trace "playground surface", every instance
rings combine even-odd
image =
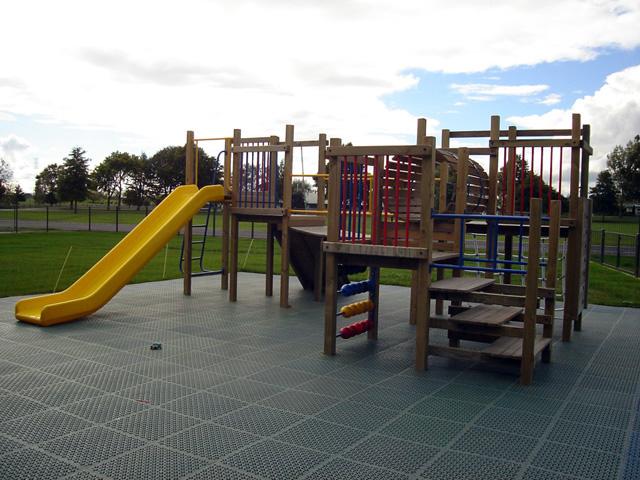
[[[323,306],[292,282],[290,309],[279,309],[278,297],[263,297],[264,275],[241,273],[238,303],[229,303],[217,277],[194,278],[192,297],[182,296],[182,280],[128,285],[100,311],[83,320],[44,329],[14,321],[16,297],[0,299],[0,478],[137,479],[215,478],[404,479],[640,479],[640,310],[592,305],[583,314],[583,332],[575,332],[571,343],[554,342],[551,364],[538,364],[532,386],[519,386],[517,366],[478,364],[431,356],[427,373],[414,371],[414,327],[408,324],[409,289],[401,287],[381,286],[379,341],[371,345],[363,336],[338,341],[336,357],[323,356]],[[446,332],[431,330],[431,344],[447,344]],[[160,350],[149,349],[154,341],[163,344]]]

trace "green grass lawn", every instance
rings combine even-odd
[[[52,292],[58,281],[58,291],[70,285],[93,265],[110,249],[124,237],[124,233],[106,232],[55,232],[43,233],[35,233],[6,234],[0,235],[0,297],[33,293]],[[168,246],[156,255],[133,279],[134,283],[166,279],[177,278],[181,276],[178,265],[180,256],[181,238],[176,236],[169,242]],[[266,242],[262,240],[241,239],[239,246],[240,265],[245,271],[264,272],[264,263]],[[216,238],[206,240],[205,268],[211,270],[220,268],[220,254],[221,240]],[[197,262],[194,262],[194,272],[199,269]],[[279,263],[279,251],[275,252]],[[71,249],[66,265],[65,259]],[[246,255],[251,244],[250,255]]]
[[[58,281],[58,291],[67,287],[87,270],[123,237],[123,233],[101,232],[33,232],[35,233],[0,234],[0,297],[38,293],[52,292]],[[609,305],[640,307],[640,280],[592,262],[590,276],[590,303]],[[178,266],[182,238],[175,236],[167,247],[158,253],[134,278],[134,283],[181,277]],[[264,273],[266,244],[264,240],[241,239],[239,246],[239,266],[241,271]],[[221,239],[207,239],[205,259],[205,269],[216,269],[220,268],[220,255]],[[381,273],[381,283],[408,286],[410,281],[410,274],[407,270],[383,269]],[[276,243],[275,266],[280,262],[279,249]],[[65,259],[71,248],[69,257],[65,265]],[[194,261],[194,272],[198,268]]]
[[[55,222],[72,223],[85,226],[80,228],[89,228],[89,210],[85,208],[79,208],[76,214],[72,209],[55,207],[49,209],[49,221],[51,229],[55,229]],[[40,222],[38,229],[46,229],[47,214],[45,208],[35,208],[33,209],[19,209],[18,214],[19,231],[21,221]],[[113,224],[115,232],[116,212],[115,207],[110,210],[94,208],[91,209],[91,224]],[[145,218],[145,209],[138,210],[123,209],[119,211],[117,220],[119,225],[135,225]],[[12,229],[14,218],[14,211],[10,209],[0,209],[0,220],[11,222]],[[198,213],[193,220],[193,224],[203,224],[206,220],[206,213]],[[222,213],[218,212],[216,218],[216,231],[221,231],[222,225]],[[255,232],[266,231],[266,223],[255,223],[253,228]],[[252,227],[250,222],[240,222],[240,229],[250,231]],[[214,220],[210,219],[210,229]],[[33,229],[33,226],[21,228]]]
[[[640,232],[640,220],[636,217],[604,217],[597,215],[594,214],[592,218],[592,231],[599,231],[603,229],[607,232],[616,232],[630,235],[634,235]]]

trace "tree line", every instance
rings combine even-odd
[[[607,157],[607,164],[608,170],[603,170],[598,174],[595,186],[590,189],[590,197],[593,201],[593,211],[602,214],[622,214],[626,204],[640,204],[640,135],[636,135],[634,139],[628,142],[626,146],[616,146]]]
[[[88,199],[94,200],[105,199],[108,209],[114,204],[119,207],[123,204],[138,207],[158,203],[174,189],[184,183],[185,173],[186,150],[184,146],[170,146],[162,149],[149,158],[145,153],[138,155],[117,151],[111,153],[90,172],[89,167],[90,159],[86,157],[86,152],[80,147],[73,148],[62,164],[50,164],[36,176],[34,195],[36,202],[52,205],[61,202],[68,202],[71,208],[77,209],[78,203]],[[198,186],[223,182],[221,159],[210,156],[199,147],[198,156]]]

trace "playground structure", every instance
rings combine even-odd
[[[336,292],[340,286],[336,276],[339,268],[369,267],[368,300],[340,314],[344,317],[367,312],[367,319],[340,331],[344,339],[366,331],[369,339],[377,338],[379,268],[391,267],[412,270],[410,321],[416,325],[416,368],[426,369],[428,353],[468,357],[505,356],[521,360],[523,382],[530,383],[534,355],[543,351],[543,360],[548,361],[554,308],[559,236],[567,238],[567,270],[562,340],[569,341],[572,327],[578,330],[586,300],[589,205],[585,197],[589,154],[589,125],[581,126],[580,115],[574,115],[571,130],[501,130],[499,116],[492,117],[490,131],[442,131],[442,147],[436,148],[435,138],[426,138],[426,120],[419,119],[416,145],[369,147],[343,147],[340,138],[329,141],[323,133],[315,140],[294,140],[294,127],[287,124],[284,142],[276,136],[244,137],[237,128],[232,137],[196,138],[191,130],[187,134],[185,184],[197,184],[199,141],[224,141],[224,185],[206,199],[223,203],[222,268],[212,273],[221,273],[221,288],[229,290],[229,301],[237,301],[238,250],[240,221],[266,223],[267,245],[265,295],[273,295],[274,244],[277,239],[281,244],[280,285],[280,307],[288,307],[290,264],[306,289],[314,289],[314,297],[319,300],[325,284],[325,354],[336,353]],[[193,251],[193,227],[190,218],[197,210],[191,200],[179,203],[179,222],[185,223],[182,261],[185,295],[191,294]],[[292,208],[292,191],[294,177],[313,177],[317,183],[317,209]],[[317,172],[293,174],[293,152],[297,148],[317,148]],[[486,253],[469,257],[465,243],[467,232],[486,236]],[[89,308],[79,308],[71,315],[58,315],[56,323],[94,312],[117,291],[112,289]],[[429,328],[444,328],[448,331],[449,347],[429,346]],[[489,138],[489,147],[450,147],[451,139],[476,139]],[[562,207],[563,164],[570,162],[568,206]],[[459,347],[461,341],[478,341],[491,344],[480,353]],[[489,174],[469,156],[488,156]],[[37,323],[38,313],[17,313],[16,317]],[[526,285],[514,285],[511,278],[527,274]],[[539,245],[543,237],[548,238],[546,261]],[[429,298],[436,300],[436,316],[430,317]],[[159,228],[158,237],[178,228],[177,223],[169,229]],[[538,285],[538,270],[545,272],[544,287]],[[536,337],[536,324],[543,324],[541,340]],[[134,263],[117,255],[119,262],[130,266]],[[436,281],[431,285],[430,270],[436,269]],[[544,314],[536,314],[539,302],[544,303]],[[449,301],[448,316],[443,316],[445,301]],[[523,246],[525,236],[529,239],[525,257]],[[198,258],[201,263],[206,234]],[[476,279],[463,275],[475,271]]]
[[[488,132],[443,132],[443,149],[417,155],[415,148],[436,143],[425,137],[426,121],[420,120],[418,127],[418,145],[402,147],[358,147],[329,149],[330,164],[328,233],[324,248],[326,253],[325,354],[334,355],[336,350],[336,264],[370,265],[371,279],[379,277],[379,267],[407,268],[413,271],[410,321],[416,324],[416,369],[426,369],[429,353],[464,358],[508,358],[520,361],[521,383],[531,384],[536,357],[541,352],[543,361],[549,362],[554,312],[558,248],[562,224],[568,243],[568,271],[562,340],[569,341],[572,327],[579,329],[586,293],[588,247],[581,240],[589,238],[589,203],[584,197],[586,186],[579,191],[580,179],[585,183],[591,149],[588,142],[589,126],[581,127],[579,115],[574,115],[572,130],[533,130],[500,132],[499,117],[492,117],[492,129]],[[354,323],[348,330],[349,334],[367,332],[370,339],[377,338],[377,285],[370,285],[370,302],[357,304],[354,309],[367,307],[368,320]],[[565,147],[571,150],[569,214],[561,220],[562,161]],[[486,254],[484,258],[467,256],[464,235],[471,230],[486,235]],[[450,148],[449,138],[491,136],[490,148]],[[474,164],[473,176],[468,173],[470,153],[490,156],[489,181]],[[449,347],[429,346],[429,328],[442,328],[448,331]],[[451,166],[456,167],[457,179],[453,201],[449,200],[447,185]],[[460,348],[460,340],[488,343],[487,348]],[[437,281],[430,285],[430,278],[424,271],[424,261],[429,267],[438,269]],[[545,149],[549,163],[547,191],[543,187]],[[557,193],[550,188],[554,183],[553,154],[557,155]],[[541,263],[541,236],[547,236],[546,259]],[[429,297],[436,299],[436,317],[429,318]],[[512,285],[512,276],[526,275],[526,285]],[[504,181],[498,183],[498,162],[502,152]],[[424,211],[430,212],[437,198],[439,212],[425,220]],[[444,299],[451,302],[448,318],[441,315]],[[472,278],[461,275],[466,271],[481,272],[484,278]],[[525,176],[526,148],[530,153],[531,167]],[[367,230],[367,202],[372,202],[370,226]],[[545,269],[544,288],[538,285],[541,266]],[[445,269],[453,270],[453,278],[444,279]],[[503,253],[499,253],[498,240],[504,238]],[[523,245],[525,236],[528,244],[525,259]],[[495,275],[502,275],[503,283],[496,283]],[[545,314],[536,313],[541,302]],[[541,335],[536,334],[538,324],[542,324]],[[464,306],[463,301],[480,305]],[[514,239],[518,248],[514,257]]]

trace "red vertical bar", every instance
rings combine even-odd
[[[364,159],[363,184],[363,200],[362,217],[363,215],[362,224],[362,243],[366,243],[367,212],[368,210],[368,202],[370,187],[369,179],[368,175],[369,157],[364,156],[363,161]]]
[[[397,246],[398,242],[399,215],[399,207],[400,185],[400,157],[396,157],[396,167],[395,190],[395,206],[394,229],[394,246]]]
[[[384,186],[385,194],[384,219],[383,234],[383,245],[386,245],[387,241],[388,229],[388,221],[389,199],[389,158],[386,154],[384,158],[385,166],[385,188]]]
[[[521,167],[520,190],[520,216],[524,211],[524,190],[525,168],[525,147],[522,147],[521,156]]]
[[[511,202],[510,209],[510,213],[513,214],[515,213],[515,205],[516,189],[515,178],[516,174],[516,170],[517,158],[515,158],[515,147],[509,147],[514,149],[514,161],[511,166],[511,179],[512,197],[510,201]]]
[[[503,147],[503,158],[502,193],[502,213],[505,214],[506,207],[505,202],[506,204],[507,182],[508,178],[507,173],[507,147]]]
[[[543,180],[544,158],[544,147],[540,147],[540,170],[539,183],[539,188],[538,197],[542,199],[543,197]]]
[[[547,195],[548,203],[548,213],[550,213],[551,202],[552,198],[553,173],[553,158],[554,146],[550,147],[550,168],[548,186],[548,191]]]
[[[406,211],[405,234],[405,246],[408,247],[409,245],[409,233],[411,208],[411,181],[412,183],[411,173],[412,157],[407,157],[408,164],[407,165],[407,178]]]
[[[257,179],[257,169],[254,163],[256,160],[256,152],[252,152],[252,158],[251,156],[252,166],[252,190],[251,205],[254,206],[258,206],[254,204],[257,200],[256,192],[257,188],[256,189]]]
[[[562,175],[563,171],[562,167],[563,163],[563,147],[560,147],[559,167],[559,171],[558,192],[558,199],[561,199],[562,181]]]
[[[529,199],[533,198],[533,192],[534,172],[534,168],[535,156],[534,147],[531,147],[531,161],[530,168],[529,189]]]
[[[379,186],[378,181],[379,171],[378,167],[379,161],[379,157],[375,155],[374,160],[373,172],[374,178],[374,193],[373,197],[372,220],[372,244],[374,244],[378,241],[377,234],[379,218],[379,203],[378,198]]]
[[[356,232],[357,200],[357,158],[355,155],[353,158],[352,185],[352,191],[351,206],[352,214],[351,237],[351,243],[355,243]]]
[[[347,171],[348,161],[346,156],[343,156],[341,162],[342,186],[342,200],[340,210],[340,217],[341,219],[340,224],[342,227],[342,241],[345,241],[346,237],[346,222],[347,220],[345,204],[346,206],[347,175]]]

